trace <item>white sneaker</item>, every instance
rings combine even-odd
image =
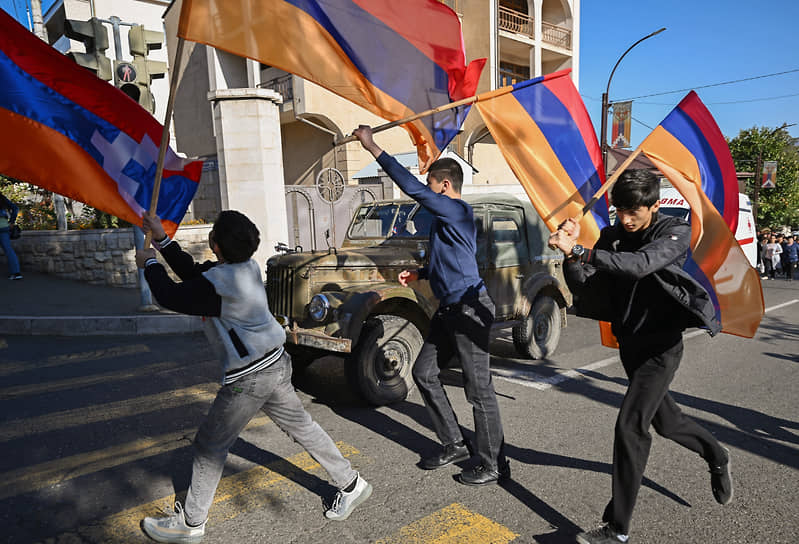
[[[165,511],[168,516],[159,518],[147,517],[142,521],[142,528],[147,535],[158,542],[169,543],[193,543],[200,542],[204,535],[205,521],[201,526],[193,527],[186,524],[183,508],[179,502],[175,502],[174,509],[172,513]]]
[[[331,507],[324,513],[327,518],[332,520],[343,521],[347,519],[354,509],[364,501],[370,497],[373,489],[371,485],[358,474],[355,487],[350,493],[340,489],[335,498]]]

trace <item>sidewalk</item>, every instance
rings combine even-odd
[[[0,276],[0,299],[2,303],[0,310],[0,334],[23,335],[53,335],[80,336],[84,335],[167,334],[196,332],[202,330],[202,321],[200,317],[182,315],[164,310],[152,312],[140,312],[140,290],[88,284],[39,273],[23,272],[24,280],[12,281]]]

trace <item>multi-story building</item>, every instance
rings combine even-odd
[[[335,223],[345,222],[351,209],[363,199],[392,195],[371,190],[353,191],[358,182],[353,176],[374,160],[355,143],[335,147],[332,142],[347,135],[360,124],[380,125],[386,121],[314,84],[280,70],[201,45],[187,42],[173,118],[173,145],[186,155],[207,158],[202,184],[190,210],[190,217],[211,220],[221,208],[239,207],[269,223],[265,237],[269,250],[276,240],[313,247],[323,246],[318,233],[336,226],[317,198],[309,188],[325,168],[336,168],[349,188],[349,204],[337,213]],[[478,93],[570,67],[575,85],[579,76],[579,0],[442,0],[461,18],[467,62],[484,57],[488,59],[478,86]],[[79,50],[81,46],[63,37],[64,19],[85,20],[93,16],[108,20],[115,16],[125,23],[144,24],[146,29],[165,30],[168,47],[151,55],[155,61],[174,56],[181,0],[171,3],[159,0],[58,0],[44,13],[51,41],[62,51]],[[493,185],[518,185],[474,107],[449,148],[474,167],[470,192]],[[375,135],[379,144],[393,155],[415,151],[404,129],[396,128]],[[163,122],[169,79],[155,80],[156,118]],[[121,27],[122,58],[127,58],[127,27]],[[300,235],[300,223],[312,223],[316,233]],[[298,206],[307,208],[306,215],[298,212]],[[114,58],[113,42],[107,54]],[[287,198],[274,198],[277,191]],[[300,49],[303,44],[285,44]]]
[[[462,22],[467,61],[484,57],[488,60],[479,84],[478,93],[571,67],[573,81],[578,85],[579,67],[579,0],[441,0],[459,14]],[[277,69],[252,63],[247,68],[243,59],[232,59],[224,53],[210,64],[230,74],[233,65],[238,64],[240,84],[251,83],[260,88],[273,89],[283,96],[280,113],[285,185],[312,185],[320,169],[336,166],[348,180],[371,159],[354,144],[334,149],[331,145],[333,138],[348,134],[361,123],[376,125],[385,122],[320,87]],[[477,167],[475,183],[508,183],[510,174],[477,112],[474,108],[464,124],[463,131],[451,144],[451,149]],[[397,128],[379,136],[380,142],[392,153],[412,151],[414,147],[404,130]],[[194,141],[205,132],[183,127],[188,137],[179,139],[179,145],[195,155],[212,154],[214,150]],[[210,124],[210,119],[192,116],[182,122],[197,126]],[[205,97],[195,91],[199,103],[205,102]],[[178,10],[172,7],[170,16],[176,17]],[[194,66],[193,71],[202,72],[209,70]]]

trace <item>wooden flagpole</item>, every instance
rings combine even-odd
[[[381,125],[372,128],[372,134],[379,132],[414,121],[420,118],[428,116],[444,111],[466,105],[470,105],[479,101],[483,101],[507,94],[514,90],[514,86],[510,85],[457,101],[415,114],[399,120],[394,121]],[[342,145],[351,142],[358,141],[355,136],[351,135],[333,143],[334,146]]]
[[[150,205],[147,215],[154,217],[156,212],[162,178],[166,152],[169,144],[169,134],[175,99],[177,85],[179,78],[180,67],[184,46],[184,38],[178,37],[174,66],[171,69],[170,85],[166,111],[161,138],[151,199]],[[143,248],[145,249],[149,247],[152,241],[152,233],[148,232],[145,237]]]
[[[634,160],[641,152],[641,149],[639,145],[615,171],[613,175],[599,188],[588,202],[583,207],[580,214],[576,219],[579,221],[598,201],[613,185],[621,174],[625,171]]]

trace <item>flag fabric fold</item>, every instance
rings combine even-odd
[[[683,196],[691,207],[692,240],[689,257],[684,268],[707,289],[713,299],[723,332],[750,338],[754,336],[764,313],[764,302],[759,273],[750,264],[734,235],[738,214],[738,197],[737,182],[733,187],[729,183],[729,167],[732,166],[733,180],[735,172],[729,149],[715,121],[696,93],[691,91],[650,135],[638,147]],[[730,204],[733,196],[735,205]],[[733,214],[736,222],[731,222]]]
[[[476,107],[510,167],[524,188],[535,208],[550,230],[554,231],[563,220],[580,215],[584,206],[605,181],[605,176],[600,149],[592,123],[578,92],[569,76],[569,69],[515,84],[511,92],[477,102]],[[609,224],[607,203],[603,198],[581,221],[580,244],[592,246],[598,237],[600,230]]]
[[[99,79],[33,35],[0,9],[0,105],[0,173],[22,180],[82,202],[134,224],[141,225],[141,216],[149,208],[153,187],[160,140],[163,128],[149,113],[115,87]],[[173,235],[197,189],[202,169],[202,161],[181,159],[169,148],[166,156],[157,210],[167,232]]]
[[[453,10],[436,0],[263,0],[253,2],[232,2],[228,0],[183,0],[178,35],[184,39],[209,45],[286,71],[313,82],[389,121],[394,121],[474,95],[486,59],[478,59],[466,65],[460,22]],[[441,112],[403,125],[410,134],[418,152],[420,169],[424,172],[457,133],[469,110],[468,105]]]

